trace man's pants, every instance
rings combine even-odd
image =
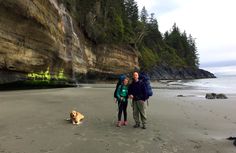
[[[139,115],[140,115],[142,123],[142,124],[146,124],[147,119],[146,114],[146,110],[145,112],[146,108],[146,102],[144,102],[140,100],[137,101],[133,100],[133,117],[136,123],[136,124],[140,124]]]

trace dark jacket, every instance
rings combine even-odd
[[[132,95],[135,97],[133,98],[136,102],[137,100],[141,100],[145,101],[147,99],[144,97],[147,97],[147,93],[146,92],[144,83],[140,82],[142,81],[136,81],[138,82],[133,81],[130,85],[128,91],[128,95]]]

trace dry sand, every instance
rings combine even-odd
[[[0,153],[71,153],[75,152],[84,153],[163,153],[189,153],[193,152],[200,153],[227,153],[236,152],[236,148],[231,141],[225,139],[230,136],[236,136],[236,115],[235,111],[236,95],[228,95],[230,99],[224,100],[207,100],[204,98],[205,92],[196,90],[162,89],[154,89],[154,95],[149,101],[149,106],[147,107],[148,119],[147,129],[135,129],[131,126],[134,124],[130,104],[128,107],[128,116],[129,126],[119,128],[115,126],[117,118],[117,106],[113,101],[113,88],[67,88],[63,89],[55,89],[12,91],[0,92]],[[73,125],[66,121],[72,109],[76,109],[86,116],[83,123],[79,125]],[[176,97],[181,94],[186,97]]]

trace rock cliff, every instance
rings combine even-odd
[[[56,76],[62,71],[65,79],[74,80],[81,75],[83,76],[89,73],[112,74],[126,73],[132,71],[134,67],[139,67],[138,59],[138,55],[134,49],[120,46],[104,45],[93,45],[84,38],[82,33],[70,15],[65,9],[63,5],[54,0],[0,0],[0,84],[12,82],[27,79],[28,74],[37,73],[42,73],[47,72],[51,77],[49,78],[57,78]]]
[[[0,0],[0,84],[13,83],[19,81],[24,81],[29,79],[56,80],[59,78],[68,81],[82,80],[83,81],[103,79],[111,79],[122,73],[129,73],[135,69],[139,69],[139,63],[138,59],[140,55],[136,50],[128,46],[102,44],[96,45],[85,38],[83,32],[79,29],[78,25],[67,11],[63,5],[58,3],[57,0]],[[213,77],[215,76],[202,70],[176,69],[168,67],[159,66],[152,69],[149,73],[152,79],[169,79],[196,78]]]

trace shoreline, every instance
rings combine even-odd
[[[236,97],[231,97],[225,100],[208,100],[203,97],[192,96],[180,97],[176,96],[180,94],[185,95],[190,95],[201,94],[202,92],[198,90],[182,90],[154,89],[154,95],[149,100],[149,105],[147,108],[148,122],[146,130],[133,128],[132,108],[128,105],[128,126],[119,128],[115,126],[117,118],[117,106],[113,100],[113,92],[115,91],[110,88],[88,88],[64,88],[33,90],[0,92],[0,142],[0,151],[5,152],[36,152],[68,153],[76,151],[86,153],[95,152],[111,152],[113,153],[126,152],[144,153],[142,152],[154,153],[158,152],[163,153],[187,153],[191,152],[206,153],[211,153],[236,152],[232,142],[225,139],[231,136],[235,136],[235,127],[236,123],[235,104]],[[82,113],[85,117],[83,123],[77,126],[73,125],[66,120],[69,116],[69,112],[74,109]]]

